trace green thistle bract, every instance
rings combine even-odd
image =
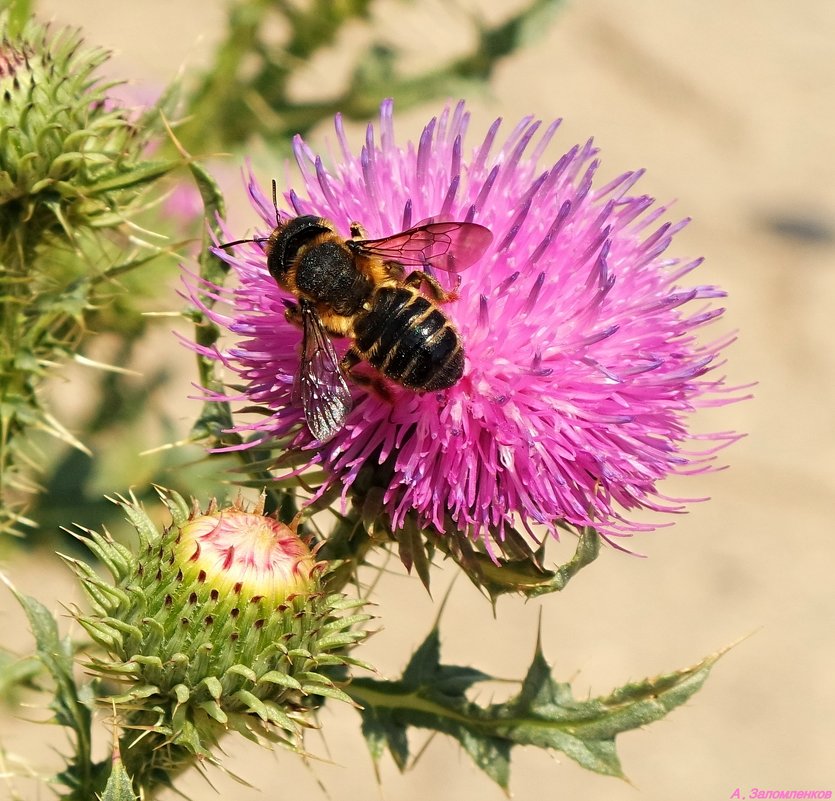
[[[113,583],[101,578],[84,562],[68,559],[81,581],[94,611],[76,618],[107,655],[93,658],[86,666],[103,679],[124,684],[121,693],[102,698],[102,703],[115,709],[125,733],[120,742],[121,757],[138,788],[165,782],[196,759],[214,760],[213,750],[221,734],[233,729],[252,739],[264,738],[299,751],[301,727],[313,725],[309,714],[327,697],[351,702],[336,683],[348,665],[365,665],[345,653],[366,635],[355,627],[370,617],[358,612],[343,614],[363,603],[323,589],[327,565],[319,562],[291,527],[237,504],[221,510],[214,501],[205,512],[189,507],[177,493],[162,493],[173,524],[160,532],[136,502],[120,501],[139,535],[138,555],[105,535],[87,530],[82,538],[113,576]]]
[[[51,35],[49,28],[30,21],[17,38],[8,37],[6,16],[0,15],[0,208],[0,241],[5,249],[10,239],[24,248],[24,256],[49,233],[61,233],[71,238],[77,226],[102,225],[109,228],[123,221],[120,211],[148,178],[143,173],[149,164],[139,166],[149,141],[148,127],[111,99],[108,93],[117,84],[100,81],[95,72],[110,56],[105,50],[85,47],[78,31],[65,29]]]
[[[33,449],[24,436],[35,428],[77,444],[41,403],[36,390],[46,370],[77,350],[89,313],[116,292],[115,277],[149,259],[131,252],[123,226],[147,201],[143,191],[179,163],[147,160],[148,146],[159,128],[159,108],[150,109],[140,118],[121,107],[108,96],[114,85],[98,79],[97,70],[108,58],[106,51],[85,47],[77,30],[52,31],[30,20],[17,35],[10,34],[8,14],[0,13],[0,490],[7,517],[10,506],[21,505],[22,498],[9,498],[9,490],[30,493],[36,488],[20,474],[20,466],[31,461]]]

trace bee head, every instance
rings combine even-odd
[[[301,248],[312,241],[323,233],[334,232],[334,228],[327,220],[311,215],[305,215],[292,218],[278,225],[270,237],[267,247],[267,264],[270,274],[280,283],[282,279],[297,257]]]

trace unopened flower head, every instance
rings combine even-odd
[[[366,614],[341,615],[363,602],[324,592],[323,581],[327,566],[318,562],[293,529],[256,509],[248,511],[237,504],[221,509],[213,501],[205,512],[191,508],[176,493],[162,493],[173,519],[170,527],[160,531],[136,502],[121,501],[140,538],[137,554],[104,535],[88,530],[82,538],[110,572],[113,582],[104,579],[82,561],[70,559],[92,604],[91,613],[79,613],[78,621],[107,654],[92,660],[87,666],[102,676],[114,678],[125,684],[124,694],[106,699],[120,714],[123,727],[146,732],[121,751],[133,772],[172,771],[195,757],[209,757],[218,738],[229,728],[280,741],[294,749],[307,711],[319,705],[323,696],[349,701],[328,672],[358,662],[346,654],[365,634],[354,627],[369,618]]]
[[[214,589],[225,595],[233,592],[251,597],[262,596],[271,598],[274,603],[283,602],[288,595],[309,592],[312,584],[311,572],[314,565],[314,558],[305,543],[286,525],[274,519],[235,508],[221,513],[195,516],[182,527],[173,550],[177,562],[183,566],[184,578],[205,576]]]
[[[717,405],[734,396],[713,371],[728,337],[701,343],[696,334],[724,311],[713,303],[725,294],[714,286],[682,283],[701,260],[681,261],[665,254],[674,235],[687,221],[665,222],[666,209],[634,189],[642,171],[627,172],[599,186],[597,151],[591,142],[573,147],[552,164],[539,164],[557,127],[526,118],[503,135],[500,119],[472,144],[467,140],[468,115],[462,102],[431,120],[416,143],[399,144],[395,136],[391,101],[383,103],[378,127],[370,126],[360,152],[353,151],[338,116],[336,120],[337,152],[324,160],[299,137],[293,145],[302,180],[284,195],[288,214],[328,217],[347,238],[351,220],[360,221],[372,238],[391,235],[429,217],[478,223],[492,230],[494,242],[478,262],[462,273],[458,299],[443,307],[460,332],[466,358],[463,378],[448,391],[420,393],[392,384],[392,402],[356,383],[352,385],[353,408],[342,431],[322,445],[313,444],[292,386],[299,367],[300,331],[284,319],[286,297],[267,271],[262,243],[243,245],[232,255],[219,250],[240,278],[228,313],[208,312],[239,339],[224,351],[205,350],[236,371],[246,404],[269,408],[270,414],[238,428],[249,444],[286,436],[328,469],[330,480],[350,489],[365,468],[384,485],[384,506],[395,529],[410,515],[442,532],[452,528],[489,540],[520,520],[524,524],[593,526],[609,538],[651,527],[630,518],[630,509],[679,510],[683,503],[662,497],[657,483],[671,474],[709,471],[716,451],[736,438],[731,434],[688,435],[688,416],[696,407]],[[264,225],[254,236],[266,236],[275,224],[275,209],[260,183],[250,177],[248,191]],[[437,274],[449,288],[456,278]],[[349,343],[334,341],[341,354]]]
[[[96,74],[109,55],[103,50],[86,46],[77,30],[49,28],[30,19],[16,32],[8,12],[0,12],[0,318],[3,322],[0,355],[0,529],[19,521],[18,507],[25,506],[26,495],[38,489],[28,476],[38,450],[27,438],[29,431],[44,431],[82,448],[46,409],[38,386],[47,371],[77,350],[93,313],[98,313],[97,331],[110,324],[123,332],[131,315],[106,315],[118,283],[114,278],[143,263],[128,239],[126,223],[148,200],[145,190],[174,167],[176,162],[150,162],[146,150],[159,124],[158,109],[149,109],[144,119],[111,100],[112,85]]]
[[[109,99],[108,91],[112,86],[96,76],[96,70],[109,58],[106,51],[84,46],[78,31],[67,29],[51,30],[30,20],[16,37],[8,35],[8,15],[0,15],[0,169],[4,178],[0,186],[0,200],[3,204],[4,237],[12,233],[6,226],[20,226],[16,241],[42,236],[46,232],[71,232],[76,226],[103,221],[106,213],[112,217],[115,206],[135,195],[144,181],[129,181],[136,159],[147,145],[147,133],[130,118],[130,114]]]

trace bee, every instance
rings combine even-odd
[[[453,386],[463,375],[464,355],[459,332],[440,306],[458,297],[454,291],[447,291],[431,273],[432,268],[456,273],[476,262],[492,241],[492,232],[478,224],[430,218],[402,232],[371,240],[358,222],[351,223],[349,240],[340,235],[330,220],[310,215],[282,219],[276,210],[276,227],[265,241],[266,266],[278,285],[297,300],[285,302],[287,320],[302,330],[300,361],[293,396],[300,399],[308,429],[322,443],[339,433],[353,405],[347,379],[373,387],[381,396],[391,398],[383,377],[415,391],[439,391]],[[352,343],[341,360],[337,355],[330,338],[348,338]],[[376,378],[352,371],[363,360],[377,370]]]
[[[463,375],[464,355],[459,333],[450,319],[439,306],[456,298],[455,292],[446,291],[428,269],[457,272],[477,261],[492,241],[492,233],[482,226],[470,223],[428,219],[401,233],[370,240],[359,223],[351,223],[349,240],[339,235],[332,221],[307,214],[279,222],[266,243],[267,268],[280,287],[298,299],[287,304],[286,318],[302,330],[300,364],[294,392],[301,401],[307,426],[314,437],[323,443],[339,432],[353,405],[346,378],[372,386],[381,396],[391,398],[383,380],[352,371],[362,361],[368,362],[382,376],[415,391],[439,391],[453,386]],[[340,361],[330,337],[351,339],[351,346]],[[418,267],[406,274],[406,267]]]
[[[455,385],[464,372],[464,355],[460,336],[453,323],[439,306],[458,297],[455,291],[446,291],[430,271],[435,268],[456,274],[479,259],[493,240],[490,230],[476,223],[449,221],[439,217],[426,219],[406,230],[378,239],[369,239],[359,222],[351,222],[349,240],[341,236],[331,220],[311,215],[281,218],[276,201],[277,187],[273,181],[273,201],[277,222],[269,237],[237,240],[219,245],[224,248],[248,242],[263,243],[269,271],[280,287],[296,298],[296,302],[285,300],[285,319],[302,330],[299,366],[292,396],[301,402],[308,430],[322,443],[339,433],[353,405],[346,377],[374,388],[379,395],[392,400],[384,377],[414,391],[439,391]],[[341,360],[337,355],[330,337],[351,339],[351,345]],[[352,371],[363,360],[372,365],[378,374],[374,377]],[[405,273],[408,266],[422,268]]]

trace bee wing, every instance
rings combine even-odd
[[[300,306],[303,334],[300,369],[297,375],[297,390],[301,399],[307,425],[312,435],[322,443],[330,439],[341,429],[352,406],[351,394],[334,348],[314,308],[308,303],[302,302]]]
[[[431,266],[435,268],[451,272],[457,272],[470,266],[482,256],[492,241],[492,234],[489,229],[474,223],[446,221],[430,218],[407,230],[384,238],[356,242],[356,246],[364,252],[378,256],[388,261],[395,261],[405,265]]]

